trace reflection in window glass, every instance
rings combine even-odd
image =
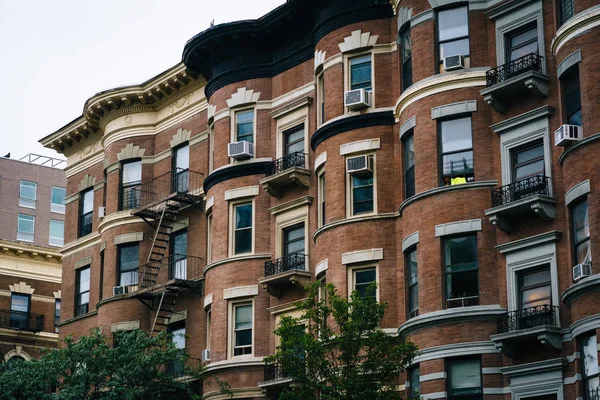
[[[20,181],[20,198],[25,199],[32,200],[36,200],[36,194],[37,184],[33,182],[25,181]]]
[[[62,188],[54,187],[52,187],[51,198],[51,202],[52,204],[61,205],[65,205],[65,201],[66,189]]]
[[[447,362],[448,380],[448,396],[449,400],[456,399],[481,399],[481,395],[483,394],[481,374],[481,362],[479,358],[465,358],[463,359],[452,359]]]
[[[376,268],[368,268],[366,269],[354,270],[354,290],[358,292],[360,296],[364,298],[369,297],[376,298],[376,290],[370,291],[368,287],[375,283],[376,283]]]
[[[76,279],[76,300],[75,315],[81,315],[87,313],[89,309],[89,302],[90,280],[90,266],[77,270]]]
[[[234,254],[248,253],[252,251],[252,203],[240,204],[234,207],[234,219],[235,217],[234,226]]]
[[[64,221],[50,220],[49,231],[49,245],[56,246],[63,246],[64,242]]]
[[[571,207],[572,211],[573,237],[574,251],[576,264],[578,264],[591,261],[590,234],[589,224],[588,205],[587,198],[580,201]]]
[[[350,59],[350,66],[351,90],[360,89],[372,90],[371,73],[371,54],[365,56],[361,56]]]
[[[598,365],[598,349],[597,338],[595,334],[586,336],[581,339],[581,360],[582,364],[584,388],[585,388],[587,399],[594,399],[600,385],[600,369]]]
[[[234,305],[234,356],[243,355],[252,353],[252,303],[242,303],[244,304]]]
[[[547,305],[551,305],[551,281],[550,268],[546,266],[545,268],[524,273],[520,275],[519,280],[520,304],[520,308],[523,309]]]
[[[374,186],[373,173],[366,173],[359,176],[351,176],[352,188],[353,215],[364,213],[373,212],[374,208]]]
[[[534,24],[511,33],[507,38],[508,42],[507,51],[508,51],[507,60],[512,61],[532,53],[537,54],[538,52],[538,45],[537,26]]]
[[[405,257],[408,274],[408,303],[409,319],[418,315],[418,276],[417,253],[416,247],[413,247],[406,255]]]
[[[139,250],[139,243],[136,242],[132,244],[120,245],[118,249],[119,255],[118,265],[119,275],[119,285],[134,285],[138,283]]]
[[[471,117],[465,117],[449,120],[440,121],[441,145],[442,185],[452,185],[465,183],[474,181],[474,172],[472,142],[472,136]]]
[[[478,276],[477,243],[476,236],[471,235],[460,237],[452,237],[444,240],[444,265],[446,280],[446,299],[450,299],[470,297],[479,297]]]
[[[245,141],[253,143],[253,138],[254,110],[247,110],[245,111],[240,111],[236,113],[236,133],[237,141]]]
[[[445,57],[456,55],[468,56],[470,51],[469,46],[468,15],[468,7],[455,8],[439,11],[437,14],[437,28],[439,48],[439,60],[441,64]]]

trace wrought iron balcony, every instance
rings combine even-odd
[[[486,86],[488,87],[492,86],[529,71],[534,71],[542,73],[543,57],[534,52],[487,71],[486,76]]]
[[[27,331],[34,332],[41,332],[44,328],[44,315],[27,312],[17,311],[5,309],[0,309],[0,327],[4,328]]]
[[[283,373],[283,369],[280,364],[273,363],[275,364],[266,364],[264,370],[264,381],[270,381],[278,379],[282,379],[288,377]]]
[[[542,195],[549,196],[549,179],[548,177],[536,175],[501,187],[491,191],[492,207],[495,207],[503,205],[528,197],[535,195]]]
[[[134,215],[144,211],[148,211],[162,202],[168,200],[175,200],[187,204],[199,202],[199,194],[203,187],[203,173],[192,171],[187,169],[176,168],[149,181],[140,184],[131,188],[130,201],[131,208],[134,209]]]
[[[307,154],[300,152],[295,152],[278,159],[266,165],[265,172],[266,177],[260,181],[266,191],[273,196],[277,198],[281,197],[285,186],[290,185],[295,185],[306,188],[309,184],[310,171],[307,168]]]
[[[172,254],[155,262],[150,262],[139,267],[137,271],[137,277],[138,281],[133,284],[138,284],[139,290],[172,283],[175,284],[182,281],[196,281],[202,276],[202,272],[204,265],[202,258],[188,255],[178,254]]]
[[[498,317],[498,333],[503,333],[515,331],[548,325],[551,326],[557,326],[558,318],[558,306],[542,305],[509,312]]]
[[[268,164],[267,163],[265,175],[270,176],[279,173],[294,167],[306,168],[306,154],[299,152],[295,152],[280,158]]]
[[[175,377],[184,377],[189,371],[191,369],[198,371],[202,366],[202,361],[199,359],[189,357],[185,362],[177,360],[169,362],[165,366],[165,372]]]
[[[271,276],[277,274],[293,270],[306,271],[306,254],[300,254],[296,253],[274,260],[265,262],[265,277]]]

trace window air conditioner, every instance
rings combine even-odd
[[[347,172],[354,175],[358,175],[373,172],[373,156],[362,155],[362,156],[347,158]]]
[[[579,141],[583,138],[583,128],[580,126],[564,124],[555,131],[555,146],[567,146],[574,142]]]
[[[113,296],[127,294],[125,293],[129,293],[129,287],[127,286],[117,286],[113,287]]]
[[[252,143],[245,141],[241,141],[228,144],[228,156],[233,158],[237,160],[243,160],[251,158],[254,156],[254,146]]]
[[[452,55],[454,56],[449,56],[444,58],[443,63],[444,71],[450,71],[460,69],[464,69],[464,56],[462,55]]]
[[[210,360],[210,356],[211,354],[210,349],[206,349],[202,351],[201,358],[202,361],[208,361]]]
[[[573,267],[573,281],[577,281],[585,277],[593,275],[592,274],[592,269],[591,262],[584,262]]]
[[[357,89],[353,90],[345,91],[344,102],[345,106],[351,110],[355,110],[369,107],[371,102],[370,100],[371,92],[364,89]]]
[[[98,207],[98,218],[104,218],[106,214],[106,207]]]

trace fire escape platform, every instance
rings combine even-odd
[[[166,282],[162,283],[146,288],[140,289],[138,286],[138,290],[131,292],[131,297],[135,297],[143,299],[152,299],[153,297],[161,295],[165,289],[170,290],[179,290],[190,289],[200,294],[202,287],[202,281],[198,279],[193,280],[175,279],[171,279]]]
[[[170,206],[177,207],[179,211],[193,205],[198,205],[202,203],[203,197],[200,193],[196,194],[181,192],[176,192],[167,196],[147,204],[144,204],[142,207],[134,209],[131,214],[137,217],[154,219],[158,217],[166,203],[166,206]],[[169,204],[171,203],[177,203],[175,204]]]

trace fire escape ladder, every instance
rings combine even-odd
[[[178,298],[179,290],[166,287],[164,287],[160,296],[153,320],[153,323],[150,331],[153,336],[165,330],[169,323],[170,319],[173,314],[177,298]]]

